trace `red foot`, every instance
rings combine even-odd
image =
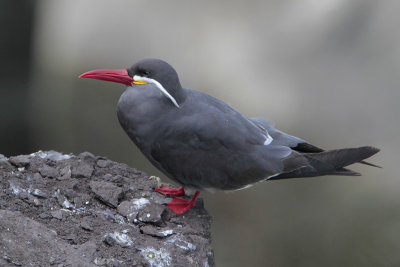
[[[167,204],[167,207],[176,214],[179,215],[181,215],[188,211],[190,209],[194,207],[197,199],[200,193],[201,192],[197,191],[196,192],[192,199],[191,200],[187,200],[180,198],[173,198],[171,202]]]
[[[175,197],[177,196],[181,196],[185,195],[184,189],[185,188],[181,187],[177,189],[163,185],[161,186],[163,187],[157,188],[156,187],[155,192],[158,192],[164,195]]]

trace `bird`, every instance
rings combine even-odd
[[[274,124],[263,118],[249,118],[222,101],[204,92],[182,87],[176,70],[168,63],[160,59],[148,58],[139,61],[127,69],[98,69],[83,73],[79,77],[115,82],[126,85],[126,89],[119,99],[117,106],[117,117],[123,129],[150,162],[165,175],[182,187],[175,188],[164,185],[157,187],[155,191],[173,198],[166,206],[177,215],[181,215],[193,208],[201,191],[210,189],[227,190],[235,190],[247,188],[261,181],[322,176],[327,175],[360,176],[361,174],[346,168],[349,164],[358,163],[379,167],[380,166],[364,161],[381,150],[372,146],[327,150],[322,149],[298,137],[290,135],[275,128]],[[195,189],[195,194],[191,199],[179,198],[185,195],[185,189]]]

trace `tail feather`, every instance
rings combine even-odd
[[[301,154],[309,161],[309,165],[302,168],[275,176],[270,178],[270,180],[291,178],[310,177],[326,175],[360,176],[361,174],[345,168],[343,168],[356,162],[374,166],[376,166],[365,161],[363,160],[381,151],[377,148],[369,146],[364,147],[354,148],[339,149],[321,152],[319,153],[307,153]]]
[[[303,154],[308,160],[320,162],[321,164],[333,167],[335,170],[340,168],[345,167],[354,163],[363,161],[365,159],[370,157],[375,154],[379,152],[380,150],[374,147],[369,146],[354,148],[341,149],[326,151],[326,152],[307,154]],[[318,169],[318,166],[315,166],[312,164],[313,167]]]
[[[363,160],[363,161],[358,162],[361,164],[362,164],[378,168],[383,168],[381,166],[368,162],[367,162]]]
[[[332,175],[347,176],[361,176],[361,173],[353,171],[349,169],[345,168],[341,168],[337,170],[333,173],[331,173]]]

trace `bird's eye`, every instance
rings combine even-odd
[[[150,71],[143,71],[143,73],[145,76],[149,76],[150,75]]]

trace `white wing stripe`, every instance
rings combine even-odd
[[[269,145],[273,140],[273,138],[267,133],[266,137],[265,135],[266,141],[265,139],[264,145]]]

